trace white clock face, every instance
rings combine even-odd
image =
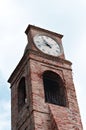
[[[34,38],[34,42],[37,48],[38,48],[43,52],[49,55],[57,56],[61,54],[61,49],[59,45],[55,40],[48,36],[44,35],[36,35]]]

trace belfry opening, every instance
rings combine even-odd
[[[66,102],[65,89],[63,81],[61,77],[56,73],[52,71],[45,71],[43,74],[43,78],[44,88],[45,98],[45,102],[47,102],[53,104],[62,106],[66,106]]]

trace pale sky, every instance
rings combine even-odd
[[[23,54],[25,47],[27,43],[27,38],[24,32],[28,24],[36,25],[37,26],[53,31],[64,35],[63,40],[62,39],[65,55],[67,60],[69,60],[73,63],[72,67],[73,71],[73,76],[77,97],[79,106],[83,125],[84,130],[86,130],[86,92],[86,81],[85,77],[86,71],[85,65],[86,67],[86,61],[85,57],[86,49],[86,0],[33,0],[0,0],[0,130],[11,130],[10,115],[10,90],[9,86],[10,86],[7,82],[8,79],[10,75],[20,60]]]

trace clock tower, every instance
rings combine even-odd
[[[15,69],[11,75],[8,81],[11,85],[11,114],[12,130],[83,130],[81,120],[75,89],[73,81],[71,65],[73,64],[71,62],[65,59],[65,57],[62,44],[62,39],[63,35],[44,29],[31,25],[29,25],[26,30],[25,32],[27,36],[28,42],[24,52],[23,56]]]

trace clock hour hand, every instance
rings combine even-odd
[[[53,48],[46,42],[45,43],[49,48]]]
[[[44,44],[45,44],[50,48],[52,48],[46,41],[43,37],[42,38],[44,42]]]

